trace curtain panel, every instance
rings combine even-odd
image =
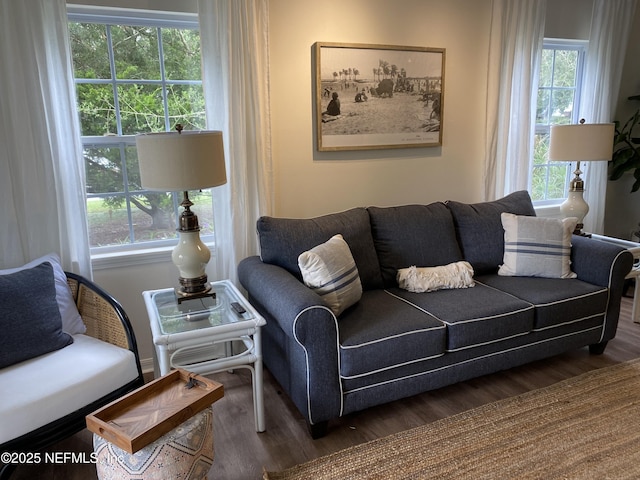
[[[236,266],[242,258],[259,253],[255,224],[259,216],[271,214],[272,207],[272,178],[269,103],[268,42],[268,0],[199,0],[198,4],[203,70],[203,82],[208,129],[223,131],[228,183],[213,190],[214,202],[214,229],[216,245],[213,266],[215,279],[227,278],[237,283]]]
[[[536,109],[535,98],[538,82],[538,73],[544,35],[546,0],[493,0],[488,64],[485,167],[484,172],[484,200],[492,200],[517,190],[527,189],[529,185],[529,169],[532,156]]]
[[[636,8],[637,0],[594,0],[589,44],[587,52],[580,115],[588,123],[605,123],[612,122],[619,91],[628,39]],[[608,164],[604,162],[587,162],[584,166],[585,193],[584,197],[590,208],[588,215],[584,219],[585,231],[601,234],[604,232],[604,216],[605,212]]]
[[[46,254],[54,252],[59,254],[64,268],[91,278],[91,269],[85,198],[85,179],[70,46],[68,37],[66,5],[65,0],[35,0],[27,2],[0,1],[0,62],[3,66],[0,70],[0,116],[2,120],[0,156],[0,249],[2,253],[0,267],[15,267]]]

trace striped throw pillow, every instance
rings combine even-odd
[[[298,263],[305,285],[311,288],[322,297],[332,311],[336,316],[340,315],[345,309],[359,301],[362,295],[362,288],[357,267],[348,245],[340,234],[331,237],[328,241],[300,254],[298,258]]]
[[[504,229],[504,253],[503,264],[499,267],[498,274],[505,276],[524,276],[554,278],[575,278],[576,274],[570,269],[571,238],[577,222],[577,218],[573,217],[561,219],[525,216],[519,216],[508,213],[501,213],[501,219]]]

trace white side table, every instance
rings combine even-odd
[[[607,236],[592,234],[592,238],[622,246],[631,252],[634,258],[634,263],[631,271],[626,277],[626,279],[635,279],[635,283],[634,296],[632,304],[632,320],[636,323],[640,323],[640,259],[640,244],[634,242]]]
[[[179,305],[176,299],[174,289],[170,288],[143,292],[150,323],[160,375],[164,375],[174,368],[180,368],[203,375],[238,368],[245,368],[251,370],[252,378],[256,431],[263,432],[265,428],[263,390],[263,380],[261,328],[266,322],[228,279],[210,283],[217,297],[185,300]],[[246,346],[242,352],[235,354],[232,347],[232,341],[240,341]],[[219,344],[225,344],[225,355],[216,354],[214,347]],[[241,312],[234,310],[233,303],[240,305]]]

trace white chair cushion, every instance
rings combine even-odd
[[[5,368],[0,371],[0,444],[25,434],[77,410],[119,388],[138,377],[134,354],[130,351],[82,334],[73,335],[74,343],[64,348]]]

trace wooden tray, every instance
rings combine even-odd
[[[177,369],[147,384],[94,412],[86,417],[87,428],[94,433],[130,453],[134,453],[160,437],[223,397],[224,390],[221,384],[182,369]],[[196,379],[195,386],[188,388],[186,386],[190,378]]]

